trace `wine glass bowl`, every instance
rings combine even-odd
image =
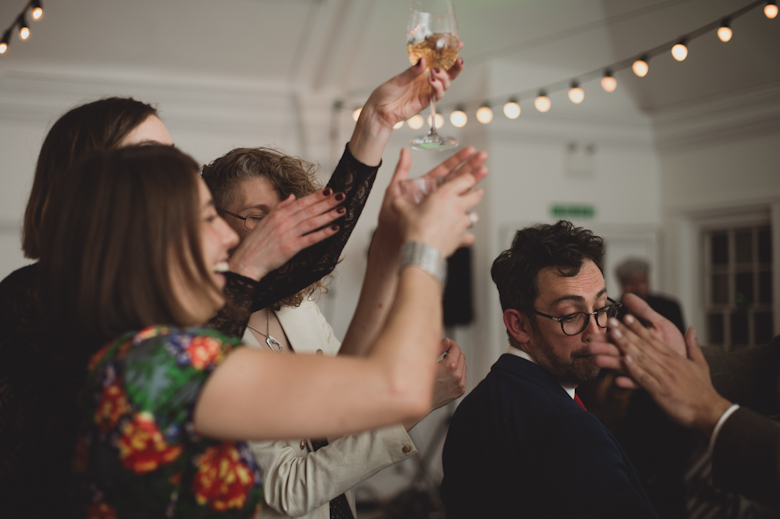
[[[448,0],[416,0],[411,3],[407,32],[407,50],[411,64],[416,64],[421,58],[425,58],[426,71],[435,68],[447,71],[452,67],[457,59],[460,46],[460,42],[453,4]],[[414,138],[409,144],[413,149],[444,151],[455,147],[459,144],[455,138],[439,136],[435,126],[435,98],[431,96],[431,128],[426,135]]]

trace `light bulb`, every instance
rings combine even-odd
[[[407,125],[408,123],[409,127],[415,130],[422,128],[424,124],[424,120],[422,116],[418,114],[414,116],[407,120]]]
[[[635,74],[639,77],[645,77],[649,71],[649,65],[645,59],[638,59],[633,63],[632,68]]]
[[[478,109],[476,113],[476,117],[479,122],[483,124],[487,124],[491,122],[493,118],[493,113],[491,108],[486,104]]]
[[[718,38],[723,42],[727,42],[731,39],[733,34],[731,29],[725,25],[719,28],[717,32]]]
[[[352,116],[353,120],[356,121],[359,119],[360,114],[362,110],[362,106],[361,108],[358,108],[353,111]]]
[[[573,81],[570,88],[568,92],[569,99],[575,104],[581,103],[584,99],[585,94],[582,88],[580,88],[577,81]]]
[[[682,41],[674,45],[671,50],[672,55],[676,61],[681,61],[685,60],[688,54],[688,50],[686,45],[684,41]]]
[[[30,31],[28,27],[24,26],[22,28],[21,26],[19,33],[19,37],[21,40],[25,40],[29,38],[30,34]]]
[[[4,54],[7,50],[10,42],[11,33],[10,29],[5,31],[3,35],[2,40],[0,40],[0,54]]]
[[[769,1],[764,8],[764,12],[765,16],[769,19],[774,19],[778,14],[778,8],[775,1]]]
[[[612,92],[616,89],[617,83],[610,70],[606,70],[604,76],[601,81],[601,85],[603,89],[607,92]]]
[[[31,2],[32,9],[31,14],[33,19],[37,21],[43,16],[43,11],[41,3],[39,0],[35,0]]]
[[[4,41],[2,42],[0,42],[0,54],[4,54],[7,50],[8,46]]]
[[[393,127],[393,129],[398,129],[402,127],[404,123],[404,121],[398,121]]]
[[[435,122],[436,120],[436,127],[437,129],[442,127],[444,123],[444,118],[440,113],[436,113]],[[428,115],[427,119],[427,123],[430,127],[431,123],[431,115]]]
[[[515,119],[519,117],[521,113],[521,108],[517,101],[515,98],[511,98],[503,107],[503,111],[506,117],[510,119]]]
[[[551,101],[544,91],[543,91],[535,98],[534,103],[535,106],[538,111],[544,113],[550,110],[551,106]]]
[[[450,121],[453,126],[460,128],[466,125],[468,118],[466,114],[460,107],[451,113],[450,117]]]

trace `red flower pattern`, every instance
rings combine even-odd
[[[222,342],[213,337],[209,336],[196,336],[185,348],[190,357],[191,366],[196,369],[201,370],[210,365],[222,361]]]
[[[111,384],[104,388],[95,413],[95,422],[103,433],[107,433],[116,427],[121,417],[131,412],[131,408],[127,400],[127,398],[118,380],[116,380]]]
[[[182,446],[171,446],[166,443],[165,439],[158,429],[153,416],[147,412],[142,412],[134,416],[132,421],[125,423],[122,429],[122,435],[118,441],[120,458],[124,467],[140,474],[147,473],[155,470],[161,465],[170,463],[178,458],[184,450]]]
[[[244,505],[248,495],[254,483],[254,476],[250,468],[241,461],[238,449],[234,444],[225,442],[220,445],[206,449],[198,461],[198,471],[193,481],[192,490],[198,503],[202,505],[208,504],[213,510],[221,512],[231,508],[241,509]]]

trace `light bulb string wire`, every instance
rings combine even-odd
[[[736,19],[757,8],[767,3],[766,0],[756,0],[729,14],[718,17],[717,19],[683,35],[677,37],[640,53],[634,53],[629,57],[608,65],[602,66],[581,74],[541,86],[507,94],[493,96],[489,98],[483,98],[479,101],[459,101],[451,105],[446,103],[437,103],[437,105],[445,110],[468,110],[477,109],[485,105],[495,106],[503,104],[509,99],[517,103],[523,100],[535,99],[541,92],[548,96],[553,93],[569,90],[575,81],[581,89],[584,83],[603,77],[608,70],[614,77],[615,72],[631,68],[634,62],[640,59],[648,61],[652,58],[670,51],[674,45],[683,42],[687,45],[693,40],[721,27],[724,21],[731,23]]]
[[[23,25],[21,24],[26,24],[27,20],[26,14],[36,8],[42,8],[41,1],[31,0],[27,2],[27,3],[20,13],[16,16],[11,24],[6,30],[2,32],[2,36],[0,36],[0,43],[10,46],[11,35],[16,28],[21,29]],[[27,25],[27,26],[29,30],[29,25]]]

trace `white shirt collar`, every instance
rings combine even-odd
[[[538,365],[538,364],[532,356],[526,352],[515,347],[510,344],[506,353],[520,357]],[[561,384],[561,386],[567,393],[574,400],[576,386],[570,386]]]

